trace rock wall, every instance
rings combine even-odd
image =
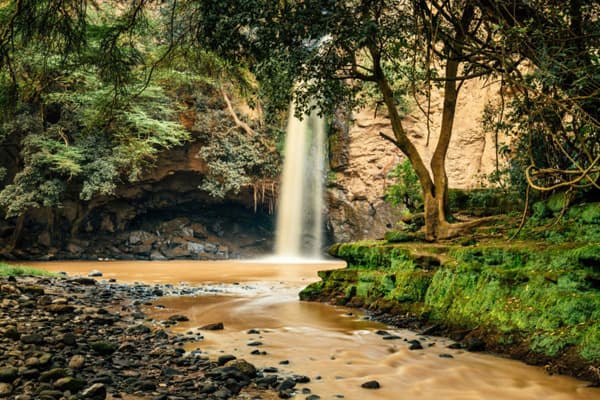
[[[333,241],[341,242],[373,238],[382,238],[385,231],[395,227],[402,211],[385,203],[385,191],[389,181],[388,175],[399,162],[406,158],[396,146],[380,137],[380,132],[393,136],[390,122],[383,106],[377,110],[367,109],[336,114],[330,139],[330,151],[333,155],[330,160],[331,171],[328,181],[327,199],[328,203],[328,230]],[[503,135],[496,142],[495,132],[485,132],[482,125],[482,117],[485,106],[498,98],[500,89],[498,84],[489,84],[481,80],[466,81],[459,95],[452,139],[446,162],[450,188],[471,189],[485,185],[484,176],[493,172],[496,165],[496,143],[501,144],[507,140]],[[428,166],[438,138],[444,97],[440,91],[433,91],[431,98],[431,117],[429,131],[429,145],[427,141],[428,132],[426,117],[415,104],[412,112],[403,118],[403,126]],[[421,103],[426,106],[425,100],[421,99]]]

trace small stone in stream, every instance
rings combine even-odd
[[[423,347],[419,341],[415,339],[416,340],[412,340],[408,341],[409,345],[410,343],[409,350],[419,350],[423,349]]]
[[[217,330],[223,330],[224,328],[224,326],[222,322],[218,322],[220,323],[213,323],[205,325],[199,328],[201,330],[208,330],[212,331]]]
[[[466,346],[467,351],[474,352],[479,352],[485,350],[485,344],[480,338],[474,337],[472,338],[471,338],[467,341]]]
[[[321,398],[320,396],[313,394],[312,394],[308,396],[307,395],[306,400],[320,400]]]
[[[225,364],[225,366],[236,369],[249,378],[254,378],[257,372],[255,366],[242,359],[237,360],[232,360]]]
[[[283,391],[294,388],[296,386],[296,382],[294,379],[290,378],[285,378],[276,388],[276,390],[280,392]]]
[[[97,270],[92,270],[88,275],[88,277],[102,277],[103,275],[103,273],[101,271]]]
[[[169,321],[176,322],[184,322],[189,321],[189,318],[183,315],[177,314],[173,315],[171,315],[168,319]]]
[[[85,357],[82,355],[77,354],[79,355],[74,355],[70,360],[68,364],[68,368],[75,370],[80,370],[78,369],[84,368],[83,367],[85,363]]]
[[[443,358],[454,358],[453,355],[445,353],[443,353],[438,355],[440,356],[438,357]]]
[[[218,357],[217,362],[220,366],[224,365],[230,361],[234,360],[237,358],[233,355],[222,355]]]
[[[290,361],[288,360],[283,360],[278,363],[281,365],[289,365]]]
[[[4,332],[4,337],[14,340],[19,340],[20,336],[20,334],[15,326],[7,326]]]
[[[126,333],[130,335],[141,335],[146,334],[151,332],[151,329],[147,326],[142,324],[138,324],[140,325],[133,326],[126,329]]]
[[[106,399],[107,393],[105,385],[100,383],[96,383],[85,389],[81,391],[81,396],[86,399],[97,400],[102,400]]]
[[[447,348],[452,349],[462,349],[463,347],[463,345],[459,343],[453,343],[449,345],[448,344]]]
[[[264,344],[260,341],[252,341],[247,344],[247,346],[260,346]]]
[[[75,278],[71,279],[71,282],[76,283],[82,285],[88,286],[92,286],[97,284],[96,280],[95,280],[91,278],[81,277],[77,277],[79,278]]]
[[[66,333],[60,336],[59,337],[59,341],[68,346],[75,346],[77,342],[76,341],[76,337],[74,334],[70,333]]]
[[[85,386],[85,381],[71,376],[60,378],[53,383],[53,387],[59,390],[64,391],[69,391],[73,393],[78,391]]]
[[[301,383],[301,384],[305,383],[309,383],[310,382],[310,378],[308,376],[300,375],[294,375],[293,377],[296,383]]]
[[[385,336],[390,335],[390,333],[384,330],[378,330],[374,333],[378,335]]]
[[[394,335],[386,335],[381,338],[384,340],[396,340],[403,339],[400,336]]]
[[[48,382],[56,380],[60,378],[66,377],[68,374],[66,370],[62,368],[54,368],[50,370],[42,373],[41,374],[39,380],[43,382]]]
[[[316,377],[315,375],[315,380],[320,380],[323,378],[319,375],[317,375]]]
[[[275,367],[264,367],[262,371],[266,373],[277,373],[278,371],[279,370]]]
[[[65,304],[51,304],[45,308],[51,313],[58,314],[65,314],[72,313],[75,309],[75,307],[71,305]]]
[[[148,392],[154,391],[156,389],[156,385],[154,382],[146,380],[140,380],[142,381],[138,381],[135,385],[135,389]]]
[[[247,334],[259,334],[260,332],[260,331],[255,329],[251,329],[247,331]]]
[[[117,350],[117,345],[113,343],[102,341],[94,341],[96,342],[91,342],[90,345],[91,346],[93,350],[102,355],[109,355],[113,353]]]
[[[37,334],[29,334],[27,335],[21,335],[20,339],[23,344],[40,344],[43,342],[43,338],[41,335]]]
[[[370,381],[368,381],[361,384],[361,387],[367,389],[379,389],[380,387],[380,385],[378,381],[374,380]]]
[[[0,382],[11,383],[18,377],[18,372],[17,368],[11,367],[4,367],[0,368]]]
[[[4,383],[0,383],[0,398],[5,398],[11,395],[13,391],[13,388],[11,384],[2,382]]]

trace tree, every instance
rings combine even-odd
[[[430,241],[454,236],[469,225],[448,223],[448,183],[445,168],[445,161],[452,133],[457,97],[462,81],[473,76],[462,76],[462,72],[470,70],[469,59],[462,45],[464,38],[479,27],[477,15],[468,1],[446,2],[462,16],[457,23],[443,24],[434,18],[433,12],[424,2],[392,0],[356,0],[350,1],[316,0],[279,2],[226,0],[216,4],[187,2],[186,7],[193,8],[186,15],[191,16],[186,23],[196,35],[193,39],[204,42],[225,57],[245,60],[270,91],[278,93],[291,93],[302,112],[312,107],[320,107],[323,113],[330,112],[341,103],[357,104],[357,91],[365,85],[374,85],[389,114],[394,137],[387,137],[407,155],[418,177],[423,193],[426,238]],[[444,108],[440,133],[430,166],[425,163],[403,128],[398,93],[393,89],[398,78],[422,81],[434,78],[444,86]],[[433,37],[434,30],[442,33]]]

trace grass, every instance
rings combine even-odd
[[[17,265],[11,265],[0,261],[0,277],[17,276],[56,276],[56,274],[47,271],[25,266]]]

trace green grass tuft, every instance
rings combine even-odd
[[[0,277],[17,276],[55,276],[58,274],[52,273],[47,271],[25,266],[17,265],[10,265],[0,261]]]

